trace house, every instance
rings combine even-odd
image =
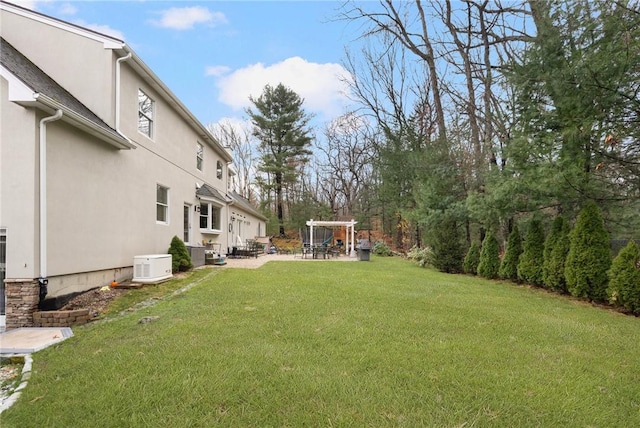
[[[0,7],[1,48],[0,111],[0,278],[7,328],[32,325],[32,314],[42,300],[59,298],[133,276],[134,256],[166,253],[172,237],[178,236],[190,247],[196,248],[210,242],[217,243],[225,251],[230,245],[265,233],[266,219],[229,187],[233,156],[210,133],[124,41],[29,10],[1,0]]]

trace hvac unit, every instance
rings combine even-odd
[[[172,256],[169,254],[158,254],[156,255],[143,255],[134,257],[134,273],[133,282],[149,284],[157,283],[168,280],[172,277]]]

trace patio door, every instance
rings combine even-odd
[[[183,227],[184,231],[183,234],[183,240],[185,244],[189,244],[191,240],[191,205],[185,203],[183,210]]]

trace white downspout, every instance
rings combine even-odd
[[[59,120],[64,113],[59,108],[53,116],[46,117],[40,120],[39,151],[39,215],[40,225],[39,229],[40,251],[40,283],[46,285],[47,271],[47,189],[46,136],[46,123]]]
[[[123,135],[120,129],[120,105],[121,91],[120,87],[121,77],[121,63],[131,58],[133,53],[129,52],[126,56],[118,58],[116,61],[115,80],[115,130],[121,135]]]

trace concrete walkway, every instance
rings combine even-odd
[[[235,259],[229,258],[225,259],[228,264],[221,266],[214,266],[217,268],[239,268],[256,269],[271,261],[287,261],[310,262],[321,262],[325,263],[340,262],[347,262],[356,261],[358,257],[350,257],[346,255],[342,255],[326,259],[312,259],[310,255],[304,258],[299,254],[294,255],[288,254],[284,255],[280,254],[263,254],[255,258],[239,258]]]
[[[0,355],[29,354],[40,350],[73,336],[72,328],[64,327],[38,328],[39,327],[30,328],[24,327],[7,331],[0,334]]]

